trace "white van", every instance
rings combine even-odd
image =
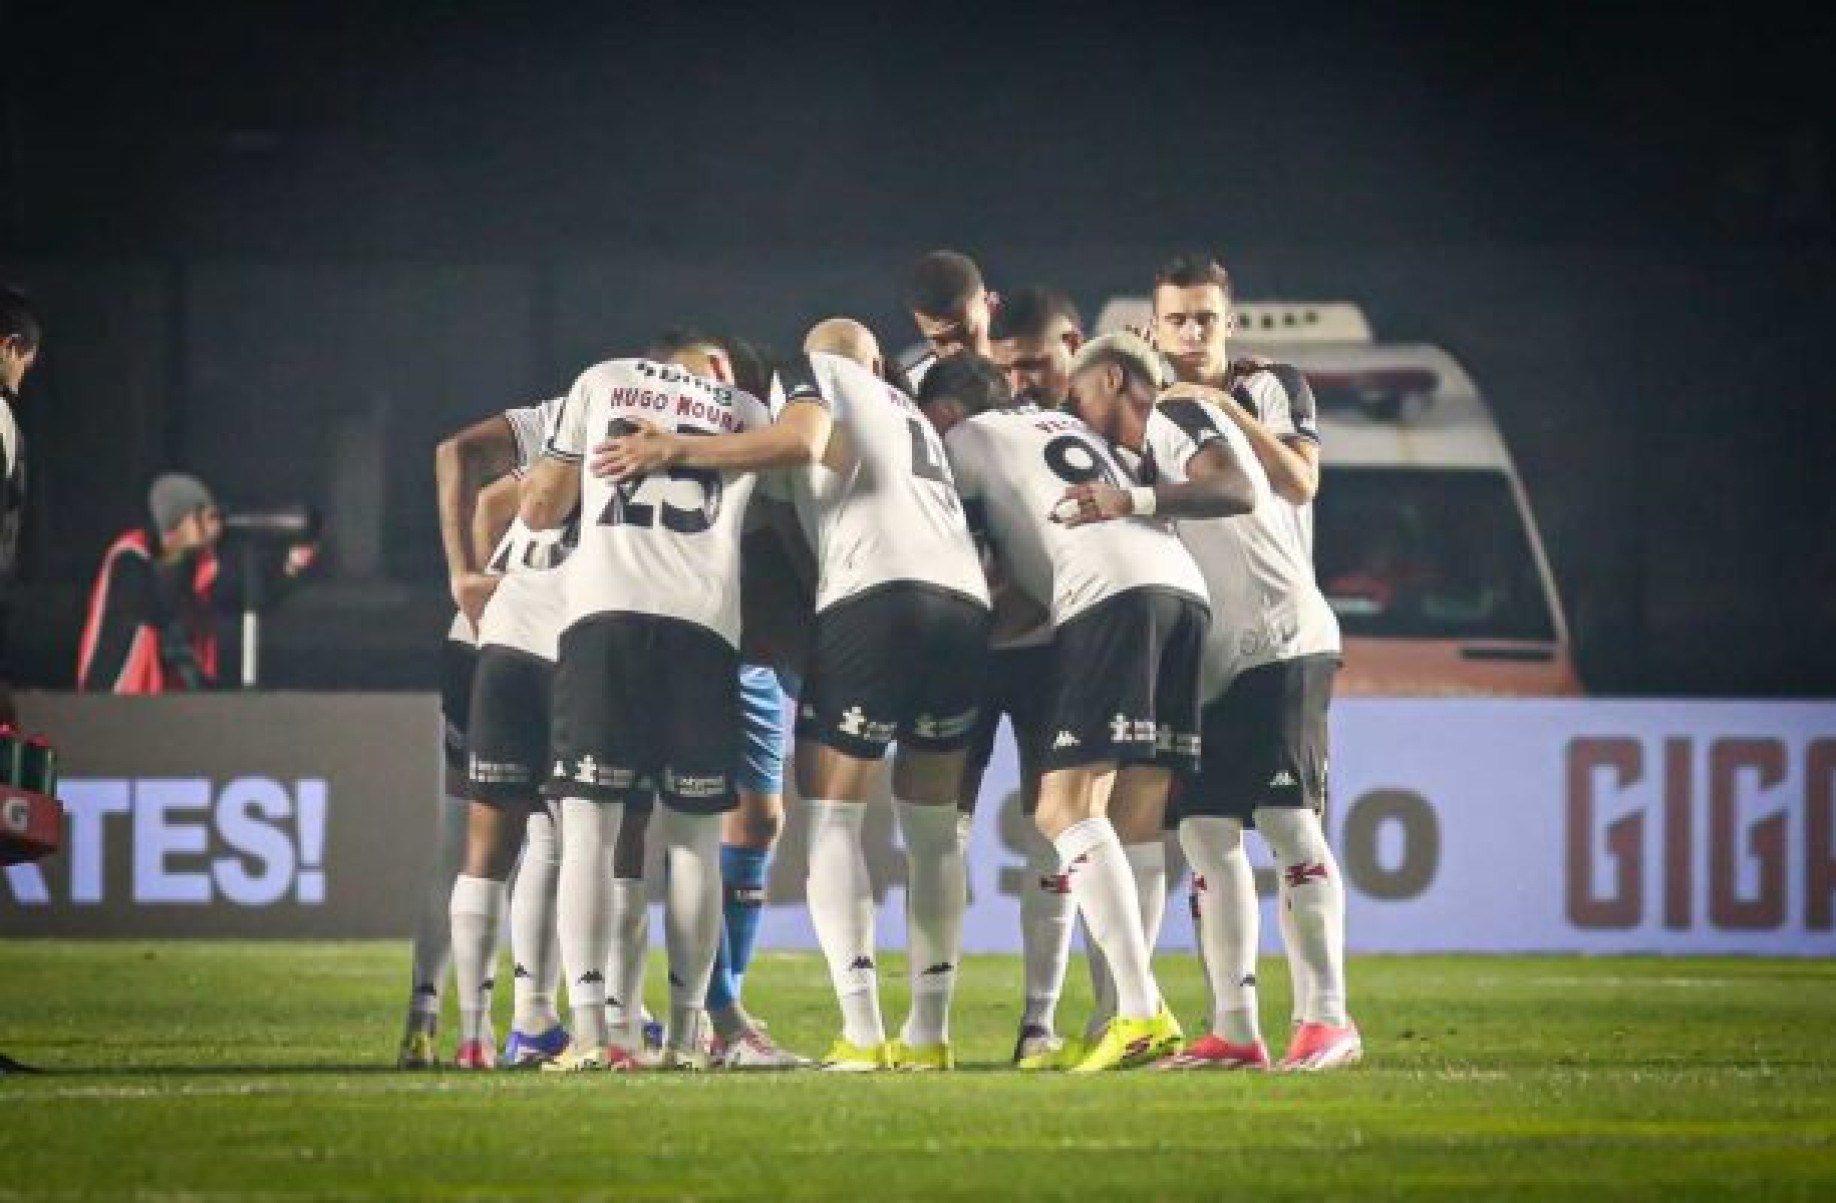
[[[1582,692],[1563,611],[1522,483],[1490,411],[1471,378],[1454,357],[1435,346],[1375,343],[1363,314],[1351,304],[1241,303],[1231,354],[1264,356],[1293,364],[1306,375],[1316,395],[1324,452],[1321,489],[1315,504],[1316,575],[1340,619],[1345,639],[1345,667],[1337,689],[1346,695],[1576,695]],[[1147,324],[1153,315],[1148,297],[1113,298],[1098,315],[1097,332]]]

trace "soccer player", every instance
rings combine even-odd
[[[554,914],[558,858],[554,821],[538,791],[546,779],[553,669],[562,605],[560,568],[577,536],[577,522],[539,533],[511,519],[485,569],[500,578],[478,625],[478,651],[469,716],[468,769],[471,802],[465,863],[455,882],[449,908],[462,1030],[455,1064],[464,1069],[491,1068],[496,1061],[488,1016],[498,934],[507,893],[511,912],[515,1013],[503,1060],[512,1067],[534,1066],[560,1055],[569,1043],[554,1003],[560,966]],[[477,523],[481,536],[503,526],[518,504],[521,466],[481,494]],[[544,431],[553,423],[562,403],[559,397],[536,408]],[[514,892],[506,884],[513,866],[518,866]]]
[[[1103,442],[1076,418],[1026,404],[1009,407],[1007,384],[992,361],[960,355],[935,365],[923,388],[927,413],[942,431],[963,499],[980,515],[1006,581],[1049,608],[1053,627],[1049,736],[1043,748],[1036,825],[1057,851],[1073,900],[1117,981],[1117,1015],[1071,1070],[1081,1072],[1134,1067],[1180,1047],[1182,1037],[1151,973],[1150,949],[1165,902],[1165,868],[1160,835],[1171,769],[1197,767],[1198,661],[1209,620],[1204,581],[1186,551],[1163,523],[1142,520],[1078,530],[1076,503],[1066,508],[1067,490],[1098,480],[1123,489],[1130,479]],[[1153,850],[1140,864],[1129,846]]]
[[[741,535],[756,479],[746,472],[672,464],[611,482],[583,470],[592,442],[649,424],[692,443],[770,425],[770,416],[759,399],[733,386],[732,356],[712,339],[684,334],[657,349],[667,360],[619,359],[591,367],[576,382],[524,494],[520,515],[531,529],[553,529],[579,506],[581,541],[565,567],[565,613],[554,685],[551,795],[560,798],[562,847],[559,928],[575,1032],[573,1048],[550,1066],[567,1072],[629,1067],[610,1045],[604,973],[611,944],[612,855],[627,798],[653,789],[662,806],[655,818],[669,860],[665,922],[671,971],[670,1016],[661,1062],[664,1068],[703,1069],[707,994],[721,928],[719,849],[723,814],[734,806],[732,775],[737,758]]]
[[[1047,409],[1062,407],[1068,399],[1071,361],[1085,340],[1080,314],[1069,296],[1055,288],[1035,284],[1006,294],[989,327],[990,357],[1003,369],[1015,397]]]
[[[481,492],[495,482],[512,480],[538,456],[554,402],[511,408],[473,424],[444,439],[435,450],[435,469],[441,536],[456,611],[441,652],[441,692],[445,731],[446,786],[437,828],[435,855],[413,941],[409,1011],[398,1061],[400,1068],[429,1068],[439,1063],[434,1044],[445,980],[452,957],[451,900],[466,850],[470,811],[467,799],[468,738],[477,652],[477,625],[502,576],[484,570],[509,523],[513,505],[494,515],[480,511]],[[491,947],[478,955],[487,968],[468,1004],[485,1016],[481,1032],[488,1047],[490,998],[494,988],[497,925],[490,927]],[[541,888],[541,872],[536,872],[525,885]]]
[[[814,352],[785,367],[773,389],[776,423],[761,433],[699,440],[652,429],[612,441],[599,459],[602,469],[623,480],[661,469],[778,468],[818,567],[812,649],[798,710],[796,766],[811,820],[808,901],[842,1012],[843,1031],[823,1060],[825,1068],[841,1071],[953,1068],[948,1022],[960,952],[967,885],[955,814],[965,749],[973,727],[987,649],[989,598],[939,440],[909,398],[852,361]],[[907,856],[912,1006],[898,1039],[888,1043],[880,1010],[873,934],[875,909],[860,837],[872,775],[894,739],[900,744],[891,782]]]
[[[1248,438],[1223,411],[1233,400],[1214,401],[1190,389],[1175,389],[1155,403],[1152,350],[1130,334],[1093,342],[1077,360],[1074,389],[1078,411],[1107,436],[1139,454],[1152,496],[1095,488],[1087,502],[1103,519],[1138,512],[1141,501],[1178,521],[1180,534],[1202,569],[1224,629],[1207,644],[1202,773],[1182,791],[1174,818],[1194,874],[1193,890],[1202,954],[1213,998],[1212,1032],[1166,1064],[1171,1068],[1264,1069],[1270,1064],[1258,1025],[1255,982],[1258,911],[1251,868],[1243,849],[1243,827],[1253,822],[1275,852],[1288,890],[1282,904],[1294,908],[1292,957],[1304,963],[1312,990],[1283,1069],[1323,1069],[1357,1061],[1362,1047],[1344,1009],[1342,887],[1319,821],[1326,790],[1326,708],[1338,659],[1337,623],[1317,585],[1290,506],[1274,497]],[[1259,501],[1250,516],[1222,520],[1199,501],[1222,457],[1255,478]]]
[[[905,293],[906,306],[931,351],[906,371],[913,387],[921,387],[924,374],[939,360],[964,350],[984,357],[990,353],[989,328],[1000,299],[987,289],[976,261],[957,251],[937,250],[922,256],[911,270]]]
[[[1188,254],[1172,261],[1158,273],[1154,294],[1156,341],[1169,357],[1183,388],[1197,389],[1192,395],[1220,402],[1223,392],[1236,404],[1219,404],[1218,409],[1246,435],[1276,495],[1292,508],[1291,525],[1282,528],[1298,545],[1312,583],[1312,501],[1319,488],[1320,443],[1313,395],[1303,375],[1289,364],[1230,360],[1227,341],[1233,328],[1230,276],[1219,261],[1203,254]],[[1278,912],[1294,985],[1293,1027],[1297,1030],[1311,1022],[1309,1016],[1339,1017],[1340,1006],[1317,1007],[1310,1002],[1313,991],[1321,987],[1308,967],[1325,954],[1298,955],[1310,938],[1297,924],[1299,917],[1320,905],[1343,916],[1342,889],[1329,847],[1322,842],[1325,858],[1315,863],[1328,867],[1332,881],[1296,906],[1294,879],[1285,873],[1281,879]],[[1339,650],[1336,617],[1331,638],[1314,641],[1319,652]],[[1329,1038],[1316,1031],[1304,1044],[1311,1046]],[[1335,1039],[1339,1048],[1352,1047],[1342,1034]],[[1335,979],[1342,986],[1342,967]]]

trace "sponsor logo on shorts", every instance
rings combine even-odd
[[[889,742],[896,734],[896,724],[891,722],[878,722],[869,720],[861,706],[853,705],[844,711],[836,729],[842,734],[876,743]]]
[[[630,790],[638,784],[637,774],[631,770],[611,767],[602,764],[589,754],[578,759],[571,768],[563,761],[556,761],[551,774],[555,781],[571,781],[612,790]]]
[[[1156,725],[1148,720],[1132,720],[1119,713],[1112,718],[1110,725],[1110,736],[1112,744],[1156,743],[1158,736]]]
[[[1051,745],[1054,750],[1072,748],[1081,746],[1081,740],[1069,730],[1061,730],[1056,735]]]
[[[920,737],[932,739],[954,739],[968,732],[975,726],[979,712],[972,708],[957,714],[940,718],[927,714],[918,716],[913,723],[914,733]]]
[[[1268,789],[1293,789],[1298,787],[1298,783],[1292,773],[1284,769],[1275,774],[1268,783]]]
[[[663,791],[679,798],[704,800],[724,797],[728,791],[728,777],[723,773],[694,776],[682,774],[667,769],[663,775]]]
[[[482,784],[523,784],[529,782],[533,775],[528,766],[510,762],[487,761],[473,755],[468,762],[468,776],[472,781]]]

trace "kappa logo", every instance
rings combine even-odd
[[[513,969],[513,979],[520,980],[532,979],[532,975],[526,967],[519,962],[514,964]]]
[[[849,970],[855,972],[873,972],[876,967],[872,957],[863,955],[855,958],[849,966]]]
[[[596,758],[589,754],[583,757],[578,761],[572,778],[578,782],[590,784],[596,781],[599,766]]]
[[[954,972],[956,967],[952,962],[939,962],[928,967],[921,972],[920,977],[935,977],[948,975]]]
[[[1052,744],[1053,750],[1071,748],[1081,746],[1081,740],[1069,730],[1061,730],[1056,735]]]
[[[865,722],[865,714],[860,706],[854,705],[844,711],[838,728],[841,733],[857,737],[862,735]]]
[[[1298,784],[1292,773],[1284,769],[1278,772],[1268,783],[1268,788],[1275,789],[1289,789],[1296,788]]]

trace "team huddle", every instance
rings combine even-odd
[[[1253,825],[1274,854],[1295,1008],[1283,1069],[1319,1071],[1356,1063],[1363,1049],[1345,1002],[1343,885],[1324,833],[1328,706],[1339,659],[1339,628],[1313,574],[1311,504],[1320,476],[1313,398],[1301,374],[1282,364],[1229,358],[1230,278],[1214,259],[1184,256],[1156,277],[1153,329],[1085,339],[1075,307],[1055,289],[1025,288],[997,301],[966,256],[935,251],[915,266],[906,301],[932,352],[907,375],[884,358],[870,330],[846,318],[819,322],[798,354],[776,359],[733,339],[673,331],[636,357],[591,366],[563,397],[487,419],[441,444],[441,527],[458,608],[447,649],[449,817],[416,953],[403,1067],[430,1067],[447,959],[456,982],[460,1068],[946,1070],[963,927],[969,819],[1004,716],[1013,731],[1032,834],[1020,915],[1026,984],[1012,1064],[1024,1070],[1271,1069],[1256,997],[1259,909],[1243,831]],[[807,901],[840,1009],[841,1032],[814,1062],[781,1047],[742,1001],[773,843],[782,824],[786,708],[794,712],[794,767],[809,826]],[[906,860],[910,1013],[892,1034],[879,1007],[874,893],[861,843],[866,807],[890,751],[893,804]],[[1212,1003],[1208,1033],[1189,1042],[1161,994],[1151,964],[1168,892],[1165,832],[1175,832],[1192,870],[1192,906]],[[661,870],[670,1006],[659,1022],[641,1004],[648,928],[647,844]],[[1076,923],[1082,922],[1097,1010],[1079,1031],[1061,1033],[1056,1015]],[[501,1054],[491,1022],[498,931],[509,909],[516,1013]]]

